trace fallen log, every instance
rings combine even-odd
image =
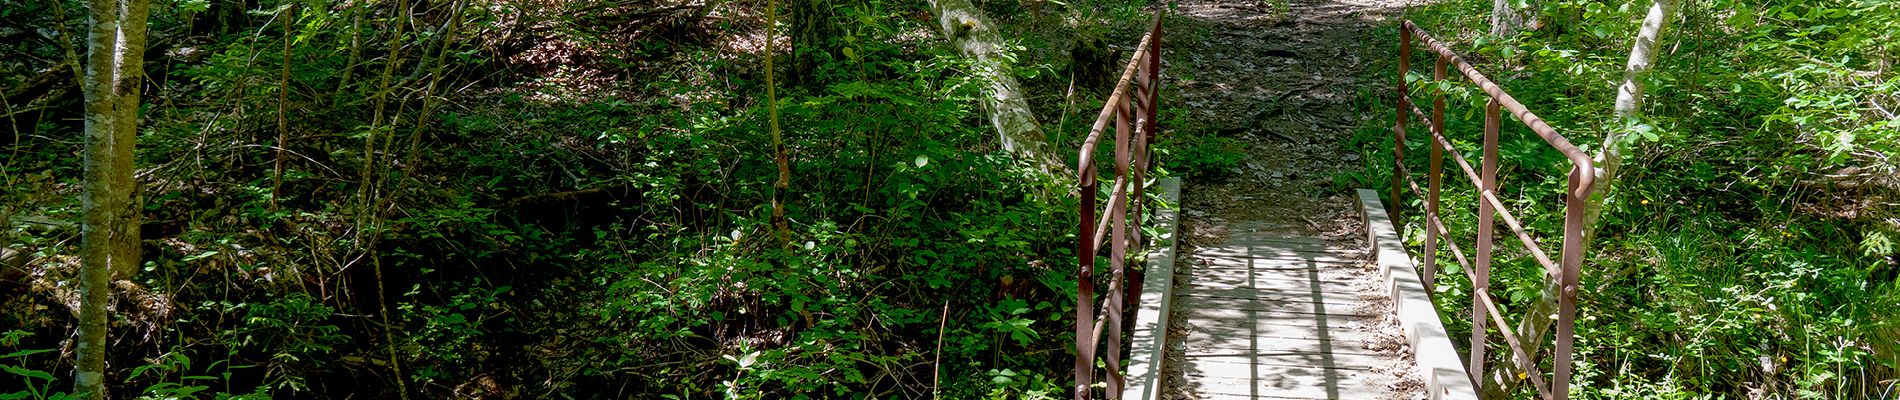
[[[968,0],[929,0],[931,9],[936,16],[940,32],[959,53],[970,60],[975,75],[985,83],[983,102],[991,123],[998,132],[1002,148],[1019,160],[1036,164],[1053,173],[1066,174],[1067,169],[1050,150],[1046,137],[1029,106],[1018,82],[1011,76],[1005,63],[1007,48],[999,32],[989,23],[980,10]]]

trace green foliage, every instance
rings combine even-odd
[[[1052,400],[1062,398],[1065,393],[1063,382],[1052,380],[1040,374],[1031,372],[1026,373],[1007,369],[994,369],[984,372],[988,376],[991,389],[979,398],[987,400]]]
[[[266,372],[270,387],[294,392],[310,391],[301,370],[322,366],[327,355],[335,351],[337,346],[348,342],[350,338],[328,320],[336,311],[306,293],[290,293],[281,298],[267,302],[255,303],[222,304],[234,310],[243,309],[242,326],[223,333],[225,340],[238,350],[254,351],[268,358]],[[178,372],[190,369],[190,359],[182,352],[168,353],[166,360],[176,364],[167,364],[163,371]],[[167,389],[182,391],[191,387],[173,386]],[[135,369],[131,376],[136,378],[143,369]]]
[[[982,85],[968,78],[969,67],[928,33],[922,4],[858,0],[822,11],[836,23],[807,72],[779,89],[793,184],[778,194],[755,50],[757,4],[712,2],[699,9],[661,10],[614,2],[514,3],[456,9],[444,2],[398,11],[393,3],[176,1],[155,4],[152,30],[173,39],[151,53],[139,144],[147,268],[127,283],[143,289],[120,304],[114,330],[141,329],[159,346],[115,345],[110,374],[144,398],[396,397],[398,389],[428,397],[557,397],[583,393],[639,393],[681,397],[910,397],[939,375],[946,397],[1042,398],[1061,391],[1056,376],[1072,358],[1056,344],[1071,342],[1074,208],[1069,186],[1002,154],[976,100]],[[77,116],[49,114],[40,121],[13,121],[26,131],[0,162],[9,190],[0,191],[0,216],[68,218],[78,212]],[[37,283],[56,287],[57,273],[78,241],[70,232],[33,232],[10,223],[0,246],[32,250]],[[1015,36],[1012,70],[1034,85],[1057,80],[1048,48],[1062,33]],[[15,72],[52,68],[31,63],[63,57],[52,41],[1,45],[0,86],[13,87]],[[30,308],[65,304],[37,290],[0,313],[38,333],[58,332],[68,315]],[[1071,5],[1093,31],[1140,22],[1143,2],[1105,1]],[[43,390],[63,366],[43,352],[2,359]],[[53,22],[43,1],[28,3],[35,27],[82,26],[80,14]],[[778,233],[768,217],[775,197],[788,206],[789,231]],[[279,105],[286,109],[289,142],[277,142]],[[445,75],[435,76],[435,55],[446,49]],[[462,31],[446,32],[458,11],[466,20]],[[42,334],[26,348],[56,346]],[[1216,156],[1204,170],[1226,170]],[[55,110],[79,104],[54,98]],[[280,188],[275,164],[285,158]]]
[[[0,372],[4,372],[13,379],[18,379],[23,388],[11,393],[0,393],[0,399],[14,400],[23,399],[43,400],[72,398],[71,394],[63,392],[53,392],[53,387],[59,382],[54,376],[47,372],[35,369],[27,362],[29,356],[56,351],[56,349],[24,349],[12,351],[0,357],[0,361],[7,364],[0,364]],[[17,348],[21,339],[31,336],[31,332],[16,330],[9,330],[0,335],[0,347],[9,348]]]
[[[242,394],[222,393],[204,393],[210,390],[212,385],[229,379],[228,373],[223,379],[202,375],[183,375],[191,370],[191,358],[182,351],[172,351],[149,363],[132,368],[126,379],[128,384],[143,376],[159,380],[137,392],[133,398],[140,400],[183,400],[205,398],[224,400],[267,400],[271,398],[260,385],[253,393]],[[23,388],[11,393],[0,392],[0,399],[13,400],[58,400],[79,398],[67,392],[55,392],[52,388],[65,385],[51,373],[32,368],[28,359],[36,355],[56,352],[58,349],[23,349],[0,356],[0,371],[10,376],[19,378]],[[23,340],[33,335],[30,331],[10,330],[0,334],[0,348],[19,348]]]
[[[1900,28],[1900,9],[1889,2],[1849,1],[1768,2],[1723,0],[1684,1],[1660,43],[1666,50],[1648,79],[1648,105],[1636,121],[1613,121],[1610,110],[1635,31],[1649,1],[1545,1],[1550,25],[1514,38],[1472,37],[1486,25],[1490,1],[1458,1],[1424,7],[1408,16],[1450,43],[1579,147],[1592,150],[1606,133],[1623,132],[1634,150],[1608,199],[1605,214],[1583,269],[1578,329],[1576,398],[1863,398],[1888,396],[1900,359],[1894,346],[1897,322],[1888,314],[1900,301],[1891,233],[1878,222],[1895,215],[1891,206],[1866,205],[1895,193],[1890,183],[1847,183],[1840,178],[1862,174],[1892,174],[1900,140],[1893,128],[1894,60],[1893,36]],[[1558,248],[1566,161],[1507,116],[1500,145],[1502,187],[1499,196],[1548,251]],[[1468,85],[1440,86],[1416,76],[1409,77],[1418,100],[1447,91],[1451,140],[1466,158],[1477,163],[1480,100]],[[1389,186],[1391,108],[1388,101],[1364,102],[1379,115],[1356,132],[1351,146],[1367,154],[1367,169],[1339,179],[1379,189]],[[1512,239],[1503,242],[1491,282],[1508,315],[1536,296],[1543,272]],[[1444,219],[1466,251],[1475,231],[1475,193],[1448,160]],[[1447,315],[1469,315],[1470,286],[1447,252],[1443,252],[1438,290]],[[1407,145],[1408,168],[1424,172],[1425,141],[1414,137]],[[1469,334],[1469,320],[1447,318],[1453,336]],[[1415,246],[1423,234],[1416,218],[1406,228]],[[1407,195],[1407,206],[1417,211],[1421,201]],[[1421,56],[1413,68],[1431,64]]]
[[[1240,166],[1248,154],[1245,143],[1232,138],[1216,136],[1197,135],[1189,131],[1178,131],[1170,135],[1164,135],[1156,146],[1158,154],[1168,160],[1167,170],[1195,179],[1219,180],[1227,178]]]
[[[782,98],[791,146],[802,153],[794,175],[791,241],[781,244],[769,224],[760,184],[737,187],[755,205],[729,214],[733,228],[701,233],[650,225],[639,230],[596,230],[593,236],[615,249],[647,246],[699,248],[698,252],[646,251],[588,252],[582,258],[623,266],[599,315],[603,323],[629,327],[610,340],[652,349],[677,348],[667,343],[718,340],[739,328],[776,332],[773,346],[754,346],[749,361],[723,386],[743,397],[759,393],[845,394],[885,387],[923,357],[925,352],[881,349],[866,345],[901,339],[892,332],[936,332],[939,301],[949,299],[960,308],[988,293],[968,291],[998,282],[1025,282],[1048,271],[1024,262],[1026,255],[1067,249],[1048,239],[1064,236],[1051,230],[1065,206],[1035,197],[1045,184],[1001,154],[972,153],[962,149],[990,140],[989,131],[969,123],[977,118],[970,99],[973,84],[916,79],[891,82],[855,81],[831,85],[824,92]],[[948,325],[944,360],[974,358],[1007,342],[1020,346],[1045,335],[1033,329],[1031,319],[1058,319],[1061,311],[1047,305],[1033,310],[1017,299],[1019,306],[1000,312],[994,324]],[[762,116],[752,113],[733,123],[701,125],[689,136],[647,142],[702,146],[707,142],[672,142],[696,136],[760,139]],[[907,63],[921,76],[935,76],[959,64],[945,57]],[[721,179],[698,169],[681,169],[671,182]],[[734,154],[754,160],[741,165],[770,165],[766,154]],[[761,182],[771,172],[756,169],[746,181]],[[1040,287],[1030,289],[1045,299],[1059,293]],[[706,152],[707,147],[686,147],[688,153]],[[624,176],[615,180],[652,180],[639,176]],[[1009,342],[989,338],[990,334],[1004,334]],[[708,387],[686,380],[684,387]],[[946,379],[969,375],[945,372]]]

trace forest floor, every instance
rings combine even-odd
[[[1350,187],[1335,185],[1333,175],[1359,169],[1359,155],[1339,145],[1365,117],[1356,101],[1390,86],[1366,79],[1362,68],[1381,54],[1376,49],[1396,46],[1396,38],[1380,35],[1381,27],[1395,23],[1405,4],[1400,0],[1190,0],[1181,2],[1172,31],[1189,32],[1164,52],[1176,53],[1168,71],[1175,76],[1190,116],[1220,136],[1245,144],[1246,157],[1222,179],[1188,180],[1183,189],[1184,238],[1175,270],[1177,290],[1187,286],[1204,249],[1219,246],[1241,230],[1265,230],[1275,234],[1324,238],[1330,251],[1360,261],[1359,267],[1333,268],[1328,274],[1356,275],[1353,296],[1368,300],[1372,319],[1346,327],[1365,340],[1364,347],[1394,354],[1391,364],[1376,370],[1396,377],[1385,398],[1410,399],[1422,389],[1400,331],[1379,288],[1379,277],[1370,262]],[[1168,376],[1169,399],[1201,399],[1184,376],[1182,343],[1197,327],[1187,312],[1175,312],[1171,322]]]

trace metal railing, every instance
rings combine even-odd
[[[1125,296],[1139,298],[1139,287],[1129,291],[1125,262],[1131,247],[1139,248],[1142,244],[1140,231],[1146,172],[1154,167],[1149,146],[1155,136],[1160,63],[1158,58],[1161,23],[1165,10],[1156,13],[1150,29],[1140,42],[1080,149],[1077,167],[1079,196],[1078,279],[1074,398],[1089,399],[1094,376],[1094,362],[1097,348],[1106,343],[1105,361],[1107,394],[1108,398],[1119,398],[1126,384],[1122,364],[1122,313]],[[1100,221],[1095,217],[1098,187],[1094,152],[1110,120],[1114,123],[1114,179]],[[1105,236],[1111,236],[1109,258],[1110,274],[1107,292],[1099,314],[1094,298],[1096,257],[1104,243]]]
[[[1474,384],[1484,385],[1487,323],[1494,321],[1518,365],[1543,399],[1567,399],[1571,371],[1578,278],[1583,255],[1583,207],[1591,191],[1594,167],[1590,157],[1438,40],[1412,22],[1407,20],[1400,31],[1400,42],[1397,123],[1395,127],[1395,167],[1392,191],[1392,216],[1399,217],[1401,190],[1408,186],[1414,194],[1425,198],[1425,239],[1423,253],[1424,282],[1429,294],[1435,277],[1439,237],[1449,235],[1439,213],[1443,159],[1447,149],[1467,177],[1478,189],[1477,236],[1475,268],[1453,240],[1444,241],[1472,281],[1472,337],[1468,361]],[[1565,194],[1565,215],[1560,263],[1554,263],[1497,196],[1500,107],[1508,111],[1572,162]],[[1555,273],[1560,288],[1555,331],[1552,384],[1546,384],[1531,351],[1527,351],[1501,313],[1489,289],[1495,221],[1499,216],[1547,273]],[[1407,82],[1414,35],[1422,40],[1437,56],[1434,71],[1434,82],[1445,80],[1449,63],[1490,98],[1486,107],[1480,172],[1475,171],[1444,134],[1445,92],[1437,90],[1429,117],[1410,99]],[[1404,163],[1407,115],[1406,110],[1429,125],[1429,187],[1422,194]]]

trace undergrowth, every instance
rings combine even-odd
[[[1583,265],[1576,335],[1574,398],[1897,398],[1900,325],[1889,312],[1900,306],[1899,253],[1892,243],[1892,175],[1899,142],[1893,118],[1874,108],[1895,101],[1892,38],[1900,13],[1891,3],[1851,1],[1768,2],[1713,0],[1685,2],[1660,44],[1666,48],[1650,80],[1648,107],[1634,128],[1637,152],[1609,195],[1605,215]],[[1625,127],[1609,111],[1636,26],[1649,2],[1558,1],[1540,6],[1552,25],[1511,39],[1485,36],[1491,2],[1455,1],[1413,8],[1406,16],[1447,42],[1569,139],[1593,153],[1606,131]],[[1500,197],[1548,252],[1559,248],[1567,160],[1507,114],[1500,139]],[[1358,129],[1348,147],[1368,155],[1365,171],[1340,177],[1362,187],[1390,187],[1393,99],[1389,88],[1360,95],[1362,107],[1378,116]],[[1509,234],[1502,234],[1491,283],[1506,315],[1517,319],[1542,286],[1543,270]],[[1439,249],[1438,301],[1452,338],[1470,337],[1470,283],[1446,249]],[[1484,97],[1467,85],[1449,88],[1448,133],[1465,157],[1477,163]],[[1477,199],[1471,186],[1447,156],[1443,217],[1468,256],[1472,250]],[[1413,60],[1414,99],[1430,99],[1429,57]],[[1421,200],[1409,195],[1401,202],[1412,212],[1406,229],[1413,246],[1422,245]],[[1406,159],[1410,171],[1426,171],[1423,134],[1411,136]],[[1389,51],[1382,65],[1367,70],[1369,79],[1390,82],[1397,52]],[[1487,351],[1492,365],[1508,361],[1509,351],[1495,333]],[[1550,371],[1550,347],[1540,349],[1540,371]],[[1394,38],[1383,47],[1397,49],[1396,27],[1388,26],[1383,37]]]
[[[367,397],[578,398],[931,398],[1047,398],[1063,392],[1072,353],[1075,208],[1071,185],[1022,166],[997,148],[966,66],[931,30],[923,5],[867,0],[840,4],[816,15],[842,28],[805,45],[808,73],[788,80],[792,66],[776,71],[792,174],[783,193],[790,229],[779,233],[770,220],[775,171],[758,49],[749,40],[763,28],[761,2],[703,2],[687,13],[656,17],[614,2],[435,3],[410,11],[377,4],[162,2],[154,5],[153,34],[171,41],[153,64],[137,157],[144,194],[145,271],[119,284],[108,379],[119,396],[161,398]],[[79,211],[76,97],[35,98],[32,113],[9,113],[20,134],[7,151],[0,217],[9,222],[0,246],[30,253],[26,276],[0,284],[0,326],[7,326],[0,366],[27,386],[0,385],[0,398],[61,398],[72,370],[68,335],[77,231],[18,221],[72,219]],[[1034,44],[1065,45],[1076,39],[1051,27],[1133,25],[1145,19],[1143,3],[1105,1],[1050,6],[1040,20],[1008,4],[989,5],[1005,26],[1022,31],[1015,68],[1038,93],[1051,93],[1078,64]],[[1060,145],[1071,149],[1101,87],[1083,87],[1066,110],[1063,96],[1037,96]],[[80,28],[74,1],[28,1],[28,23],[49,31]],[[34,40],[5,50],[47,61],[62,58],[57,40]],[[291,142],[276,144],[278,95],[285,94]],[[454,12],[470,20],[453,43],[443,31]],[[279,148],[287,157],[280,190],[272,167]],[[1087,35],[1115,43],[1131,41],[1103,29]],[[389,37],[400,22],[412,25],[404,37]],[[17,72],[55,66],[7,64]]]

